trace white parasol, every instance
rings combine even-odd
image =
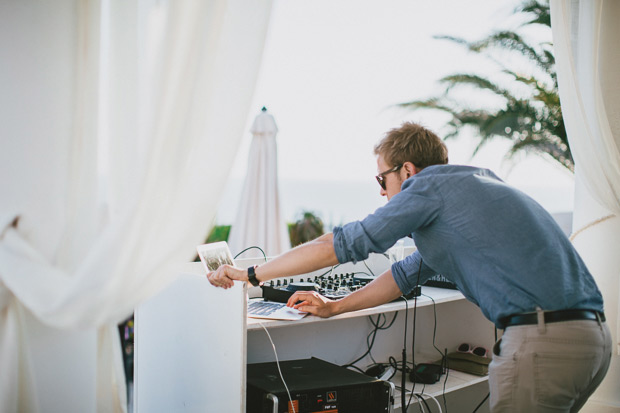
[[[263,107],[260,114],[256,117],[251,129],[253,137],[249,153],[247,173],[242,192],[235,221],[232,225],[228,241],[232,254],[236,255],[248,247],[257,246],[264,250],[268,257],[277,255],[290,248],[290,240],[286,224],[283,218],[280,204],[278,184],[276,135],[278,130],[273,116]],[[242,255],[243,258],[263,256],[258,249],[251,249]]]

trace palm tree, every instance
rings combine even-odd
[[[456,137],[465,126],[473,127],[480,139],[474,151],[474,156],[482,146],[491,140],[501,138],[510,140],[513,144],[506,156],[510,159],[515,153],[524,151],[555,160],[574,173],[574,164],[568,143],[560,106],[556,73],[554,69],[555,61],[551,43],[541,43],[536,46],[531,45],[515,31],[499,31],[479,41],[469,42],[461,38],[446,36],[439,36],[435,38],[448,40],[466,47],[470,51],[493,59],[490,52],[500,50],[526,59],[535,74],[523,74],[509,68],[502,62],[495,61],[507,79],[508,85],[501,85],[478,74],[458,73],[441,78],[440,83],[446,86],[445,92],[440,96],[398,104],[398,106],[414,110],[425,109],[439,110],[450,114],[451,118],[447,124],[449,130],[445,139]],[[479,106],[472,107],[452,98],[452,90],[465,86],[469,86],[482,93],[487,92],[498,98],[502,103],[498,108],[490,109]],[[526,14],[528,20],[521,26],[536,25],[551,30],[549,6],[547,1],[526,0],[514,12]]]

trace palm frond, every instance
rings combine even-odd
[[[530,45],[518,34],[512,31],[499,31],[481,40],[473,42],[469,42],[461,37],[442,35],[434,36],[435,39],[442,40],[447,40],[466,47],[471,51],[477,53],[481,53],[493,47],[516,52],[523,55],[534,62],[546,72],[551,75],[555,61],[553,54],[544,49],[539,53],[536,48]]]
[[[574,162],[569,147],[561,142],[555,141],[546,136],[535,134],[526,136],[521,139],[514,144],[509,151],[510,156],[522,151],[538,154],[536,155],[548,156],[559,163],[570,171],[574,173]]]
[[[552,64],[548,61],[548,57],[546,53],[539,54],[535,47],[530,45],[518,34],[512,31],[499,31],[479,41],[470,43],[468,48],[471,50],[479,53],[492,47],[516,52],[526,57],[534,62],[540,67],[547,72],[551,71]]]
[[[530,25],[535,24],[539,24],[544,25],[550,28],[551,26],[549,4],[548,6],[548,1],[544,2],[540,2],[536,0],[530,0],[519,6],[515,11],[518,13],[523,13],[532,15],[531,19],[525,22],[522,26]]]
[[[454,74],[446,76],[439,80],[440,83],[447,85],[445,92],[447,93],[456,86],[469,85],[482,90],[487,90],[492,92],[509,100],[515,99],[511,92],[506,89],[500,87],[489,80],[478,75],[472,74]]]
[[[556,97],[559,105],[559,96],[557,92],[557,86],[554,82],[553,85],[549,86],[534,76],[526,76],[519,74],[512,70],[504,68],[503,73],[509,75],[518,83],[520,83],[528,87],[532,92],[532,96],[535,100],[539,100],[546,103],[551,104],[553,103]]]
[[[511,139],[513,132],[518,126],[518,122],[519,118],[518,114],[513,111],[505,110],[501,110],[490,116],[488,116],[484,123],[482,123],[478,129],[480,140],[473,152],[474,157],[484,145],[494,139],[499,137],[500,138]]]
[[[434,35],[433,38],[439,40],[447,40],[457,44],[466,45],[470,44],[469,43],[469,42],[463,38],[454,36],[442,35]]]
[[[446,112],[453,114],[455,110],[443,103],[440,99],[436,98],[431,98],[426,100],[419,100],[397,104],[398,107],[407,108],[412,110],[423,109],[431,109],[438,110]]]
[[[534,71],[537,75],[521,74],[507,66],[503,61],[496,61],[504,74],[509,75],[509,86],[500,85],[480,75],[468,73],[458,73],[443,77],[439,82],[446,88],[442,96],[398,104],[398,106],[414,110],[426,109],[442,111],[451,115],[446,125],[448,130],[445,139],[456,138],[464,128],[473,129],[477,134],[478,140],[473,156],[487,143],[496,139],[508,139],[513,143],[505,158],[509,158],[522,151],[536,154],[556,161],[572,172],[575,168],[569,145],[560,105],[554,55],[550,43],[542,43],[535,47],[527,43],[518,33],[511,31],[499,31],[478,41],[470,42],[462,38],[453,36],[435,36],[436,39],[447,40],[466,47],[472,52],[494,59],[491,49],[495,48],[518,53],[542,70]],[[451,100],[451,93],[455,87],[470,86],[476,91],[485,91],[504,98],[504,105],[499,109],[489,110],[470,106],[462,102]],[[517,12],[527,15],[529,20],[523,25],[538,24],[550,27],[550,18],[548,0],[524,0]]]

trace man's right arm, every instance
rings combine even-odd
[[[304,274],[323,268],[338,264],[333,242],[333,233],[327,233],[307,243],[294,248],[267,262],[258,266],[255,270],[256,280],[263,282],[274,278]],[[247,269],[233,267],[229,265],[222,265],[216,271],[208,273],[207,277],[210,282],[217,287],[229,288],[233,286],[233,280],[248,281],[248,273]]]
[[[339,300],[330,300],[322,296],[315,292],[299,291],[293,294],[287,302],[287,306],[298,309],[320,317],[330,317],[339,314],[374,307],[392,301],[402,295],[402,293],[392,276],[391,270],[387,270],[376,279],[361,289]]]

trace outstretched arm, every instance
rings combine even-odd
[[[316,239],[288,251],[256,268],[255,272],[257,280],[263,282],[274,278],[304,274],[323,268],[337,264],[338,262],[333,245],[333,233],[328,233],[323,235]],[[219,287],[228,288],[233,287],[233,280],[248,281],[248,274],[247,269],[236,268],[228,265],[222,265],[216,271],[208,273],[207,277],[212,284]]]
[[[312,314],[324,318],[343,313],[377,306],[392,301],[402,295],[402,293],[392,276],[391,270],[387,270],[376,279],[361,289],[339,300],[330,300],[322,296],[315,292],[303,291],[296,292],[288,299],[287,306],[295,308]]]

